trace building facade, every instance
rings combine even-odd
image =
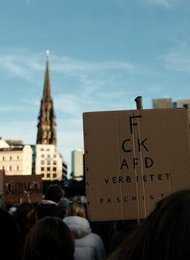
[[[76,149],[78,150],[73,150],[71,153],[71,177],[75,180],[81,181],[83,179],[84,175],[84,150],[82,149]]]
[[[172,99],[170,98],[160,98],[156,99],[153,99],[152,102],[152,106],[154,109],[161,108],[172,108],[173,106]]]
[[[190,107],[190,99],[179,99],[176,101],[172,101],[172,98],[159,98],[157,99],[153,99],[152,102],[152,107],[155,108],[184,108],[189,109]]]
[[[4,169],[6,175],[31,175],[32,173],[32,150],[30,145],[26,145],[20,144],[10,145],[8,141],[4,140],[1,137],[0,144],[0,169]]]
[[[176,107],[179,108],[183,108],[190,109],[190,99],[181,99],[177,100],[174,104],[176,104]]]
[[[35,164],[36,170],[36,174],[41,174],[43,180],[62,180],[63,178],[63,159],[61,155],[56,149],[55,145],[49,145],[37,144],[36,147],[36,166]]]

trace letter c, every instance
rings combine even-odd
[[[126,147],[127,149],[127,142],[131,141],[129,140],[131,139],[125,139],[122,144],[122,150],[125,152],[131,152],[132,150],[133,149],[128,149],[127,151]]]

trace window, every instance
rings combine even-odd
[[[9,170],[12,171],[12,166],[11,167],[10,165]]]
[[[44,151],[43,147],[42,149],[41,147],[40,151]]]
[[[19,170],[19,166],[17,164],[16,169],[18,172]]]
[[[4,162],[5,158],[5,157],[3,156],[2,158]]]
[[[19,156],[17,156],[17,160],[19,160]]]
[[[47,165],[50,165],[50,160],[48,160],[47,163]]]
[[[44,178],[44,176],[46,175],[42,174],[42,178]]]
[[[41,154],[41,158],[44,158],[44,154]]]
[[[12,160],[12,156],[10,156],[10,160]]]
[[[55,155],[54,153],[53,158],[56,158],[56,154]]]
[[[45,161],[43,160],[41,160],[41,165],[44,165],[45,163]]]
[[[183,108],[188,109],[189,107],[189,105],[187,104],[183,104]]]
[[[41,167],[41,171],[44,171],[44,167]]]
[[[47,178],[50,178],[50,173],[48,173],[47,176]]]
[[[47,167],[47,171],[50,171],[50,167]]]
[[[57,176],[57,174],[55,173],[53,173],[53,178],[56,178]]]
[[[53,165],[57,165],[57,161],[53,161]]]
[[[47,154],[47,158],[50,158],[51,157],[50,154]]]
[[[50,151],[49,147],[48,149],[47,147],[46,151]]]
[[[53,168],[54,173],[57,169],[56,167],[53,167]]]

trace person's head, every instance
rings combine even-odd
[[[60,199],[64,196],[64,191],[62,187],[60,186],[62,185],[56,184],[52,184],[48,186],[45,191],[45,200],[51,200],[57,203],[61,200]]]
[[[86,218],[87,216],[86,212],[86,208],[84,204],[76,202],[74,203],[73,204],[71,208],[71,213],[70,215],[82,217]]]
[[[155,208],[152,212],[143,222],[130,239],[124,243],[122,245],[109,259],[146,260],[185,260],[190,258],[190,194],[190,190],[184,190],[173,193],[165,198],[158,202]]]
[[[28,202],[25,202],[23,203],[18,206],[16,211],[14,215],[15,215],[15,217],[18,222],[23,222],[24,220],[24,222],[28,220],[27,218],[28,214],[32,211],[34,207],[33,204],[32,204]]]
[[[64,197],[62,198],[61,198],[58,204],[58,206],[62,213],[62,218],[63,218],[68,215],[69,211],[70,211],[71,205],[72,202],[68,199]]]
[[[21,259],[21,250],[20,246],[18,233],[16,225],[16,223],[14,220],[13,216],[11,215],[5,210],[1,208],[0,209],[0,231],[1,237],[0,250],[2,257],[3,255],[5,259],[14,259],[16,260]]]
[[[17,209],[14,215],[14,216],[17,226],[19,233],[22,239],[25,239],[25,237],[29,230],[32,225],[32,223],[30,221],[29,216],[32,211],[34,208],[33,204],[29,203],[30,202],[26,202],[21,204],[17,207]]]
[[[36,222],[28,234],[26,238],[24,252],[24,260],[74,260],[74,250],[75,246],[73,237],[69,228],[61,219],[54,217],[46,217]]]
[[[62,218],[62,212],[58,205],[49,203],[44,203],[43,202],[39,203],[36,207],[37,220],[38,219],[40,219],[46,217],[57,217]]]

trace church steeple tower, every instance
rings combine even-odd
[[[39,113],[37,128],[38,128],[37,133],[37,138],[36,143],[39,144],[52,144],[56,145],[56,124],[54,110],[53,104],[53,100],[51,96],[50,71],[49,73],[49,51],[46,51],[46,65],[44,83],[43,96],[41,100],[40,112]]]

